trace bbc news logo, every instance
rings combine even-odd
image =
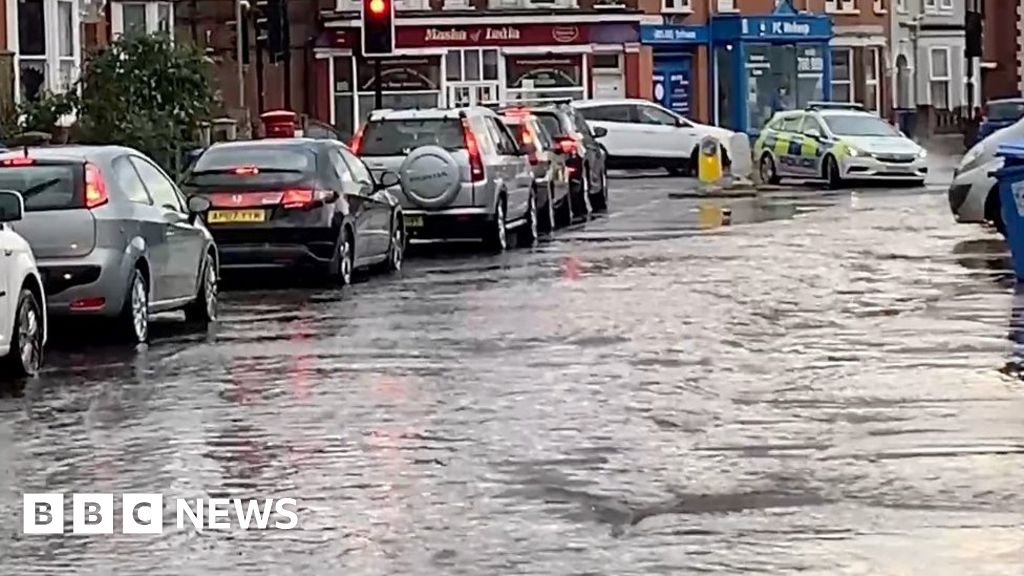
[[[295,529],[298,524],[295,499],[176,498],[171,500],[174,504],[176,526],[178,530],[193,529],[197,531],[243,529],[241,530]],[[71,534],[113,534],[116,511],[114,495],[110,493],[76,493],[71,495]],[[165,526],[163,494],[145,493],[123,493],[120,499],[120,532],[124,534],[162,534]],[[65,499],[62,493],[32,493],[23,495],[23,530],[25,534],[67,534],[65,527]]]

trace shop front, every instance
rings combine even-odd
[[[755,136],[776,111],[804,108],[810,101],[831,100],[831,54],[829,43],[833,35],[829,16],[795,12],[784,2],[773,14],[765,16],[720,15],[712,18],[711,39],[713,54],[713,68],[717,76],[713,99],[716,104],[716,118],[719,125]]]
[[[708,122],[707,98],[708,44],[709,38],[708,27],[700,26],[642,25],[641,30],[641,43],[651,46],[653,54],[652,99],[663,106],[689,118],[704,122]]]
[[[582,24],[424,25],[401,25],[396,27],[396,55],[381,60],[381,77],[384,108],[447,107],[590,98],[595,94],[624,93],[626,47],[639,43],[639,31],[636,22]],[[346,134],[351,134],[373,107],[375,80],[373,62],[356,54],[359,43],[359,28],[328,30],[330,36],[316,48],[330,92],[327,96],[326,118]]]

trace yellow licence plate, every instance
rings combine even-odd
[[[212,211],[208,213],[208,223],[243,223],[264,222],[266,219],[266,210],[225,210],[223,211]]]
[[[407,215],[403,217],[407,227],[423,227],[423,217],[416,215]]]

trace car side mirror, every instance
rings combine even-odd
[[[386,189],[400,184],[400,177],[395,172],[385,171],[379,177],[377,183],[377,189],[380,190]]]
[[[188,211],[193,215],[199,215],[204,214],[211,209],[212,205],[209,199],[203,196],[194,195],[188,198],[187,205]]]
[[[592,132],[595,138],[601,138],[607,136],[608,130],[603,127],[598,126],[592,128]]]
[[[17,221],[22,219],[24,211],[24,201],[20,193],[14,191],[2,190],[0,193],[0,223]]]

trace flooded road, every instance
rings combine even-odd
[[[400,278],[374,278],[345,290],[285,287],[227,293],[220,324],[208,334],[186,334],[176,322],[162,324],[147,351],[60,345],[42,377],[0,399],[0,573],[13,575],[414,574],[653,575],[657,574],[1004,575],[1024,572],[1024,385],[1024,294],[1014,295],[1002,246],[989,231],[952,224],[944,194],[910,190],[785,194],[729,201],[732,224],[716,228],[699,201],[666,198],[678,180],[616,180],[611,215],[562,232],[536,249],[482,257],[461,249],[422,249]],[[298,503],[299,529],[221,532],[167,529],[162,535],[26,536],[20,528],[23,492],[159,492],[166,497],[293,497]]]

